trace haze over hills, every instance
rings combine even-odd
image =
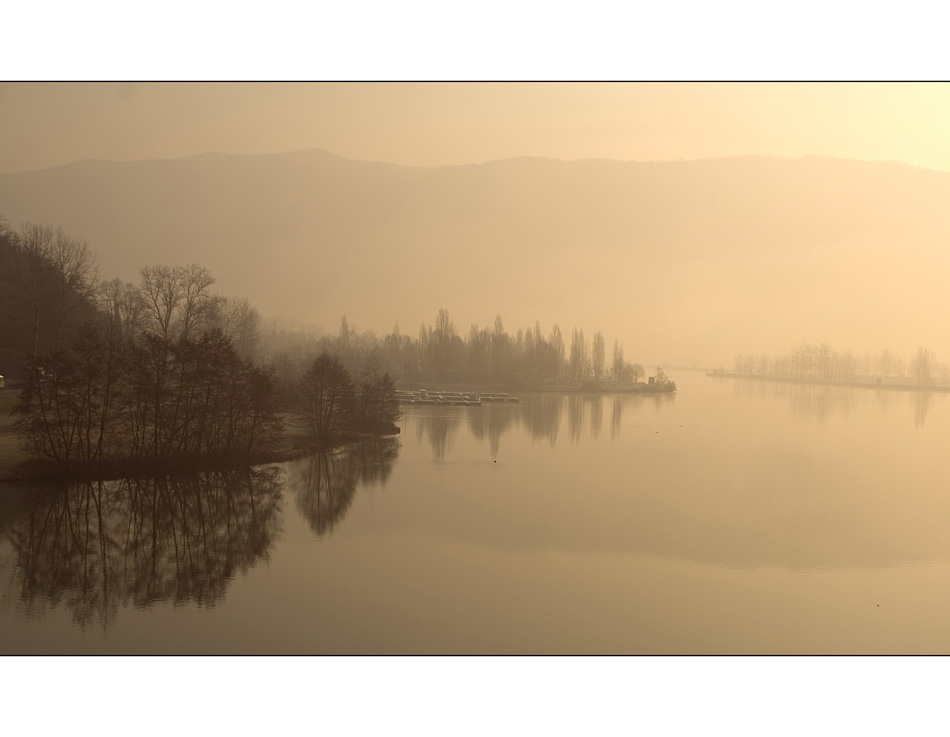
[[[388,332],[396,322],[410,335],[446,306],[463,336],[471,324],[489,325],[500,312],[510,333],[539,321],[545,334],[556,321],[567,336],[575,325],[622,341],[632,361],[730,366],[735,353],[785,353],[796,341],[829,342],[837,349],[878,352],[886,347],[908,357],[919,343],[950,360],[950,332],[946,328],[945,274],[950,263],[950,173],[893,164],[808,157],[798,160],[751,157],[679,162],[562,161],[524,157],[468,166],[419,168],[345,159],[320,150],[247,157],[212,153],[183,159],[125,162],[83,161],[42,171],[0,175],[0,211],[15,228],[26,221],[62,226],[69,234],[86,239],[101,261],[101,277],[136,281],[139,268],[147,264],[201,263],[217,277],[216,292],[248,297],[266,317],[293,318],[335,330],[343,313],[356,328]]]

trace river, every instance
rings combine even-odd
[[[571,654],[747,654],[950,653],[950,465],[943,460],[950,433],[948,395],[707,378],[702,371],[670,371],[679,392],[657,396],[524,393],[519,404],[472,407],[406,406],[397,438],[243,472],[0,491],[0,654],[35,653],[238,654]]]

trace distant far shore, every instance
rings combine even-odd
[[[875,377],[866,377],[849,381],[842,381],[773,376],[753,373],[734,372],[717,369],[705,372],[708,377],[717,378],[739,379],[805,385],[812,385],[857,388],[880,389],[904,391],[950,392],[950,386],[941,384],[916,384],[892,377],[887,377],[891,380]]]

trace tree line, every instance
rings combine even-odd
[[[86,242],[46,225],[26,224],[14,232],[0,216],[0,339],[5,351],[0,360],[21,365],[29,356],[59,349],[70,344],[85,323],[107,316],[114,320],[126,339],[150,332],[169,342],[182,338],[192,339],[211,329],[218,329],[244,358],[254,358],[258,349],[261,321],[259,313],[246,299],[221,296],[210,291],[215,281],[209,270],[195,264],[173,267],[162,265],[141,268],[139,284],[118,280],[99,281],[97,259]]]
[[[629,387],[644,379],[644,366],[626,360],[623,345],[615,339],[608,358],[605,337],[599,330],[588,340],[582,328],[574,328],[568,342],[556,323],[548,333],[544,333],[539,322],[513,334],[506,331],[501,315],[497,315],[491,328],[472,325],[464,338],[444,307],[438,313],[432,326],[423,322],[416,337],[402,333],[397,323],[390,333],[380,338],[373,331],[357,332],[343,315],[337,334],[314,337],[299,331],[264,330],[262,344],[282,384],[292,386],[298,382],[316,355],[326,353],[337,356],[343,365],[355,372],[367,365],[377,366],[397,380],[412,384],[427,383],[490,384],[517,387]]]
[[[109,314],[127,340],[148,332],[171,344],[181,338],[192,340],[215,328],[230,341],[240,357],[273,365],[286,399],[290,397],[316,357],[323,353],[336,356],[354,377],[371,367],[405,382],[472,383],[512,386],[630,386],[645,378],[644,366],[626,360],[623,345],[614,339],[611,353],[600,330],[589,339],[578,326],[566,337],[556,323],[547,334],[538,323],[510,334],[498,314],[490,328],[473,325],[463,337],[446,309],[440,309],[432,326],[423,322],[416,337],[401,333],[398,326],[380,339],[372,332],[357,333],[343,316],[338,334],[317,339],[301,333],[264,329],[259,313],[246,299],[220,296],[210,291],[215,281],[208,270],[195,264],[173,267],[161,265],[143,267],[137,285],[117,279],[99,283],[97,260],[86,242],[51,227],[28,224],[15,232],[0,218],[0,359],[6,365],[25,364],[27,357],[69,346],[83,324]],[[15,367],[0,373],[15,374]]]
[[[600,330],[590,340],[575,326],[568,341],[556,323],[547,334],[538,323],[509,334],[499,314],[490,328],[473,325],[463,338],[446,309],[440,309],[432,326],[423,323],[416,337],[400,333],[398,325],[385,337],[352,329],[344,315],[337,335],[313,338],[264,329],[258,312],[247,300],[214,294],[215,277],[201,265],[151,265],[141,268],[137,284],[117,279],[99,282],[97,260],[86,242],[51,227],[29,224],[14,232],[0,218],[0,336],[5,366],[15,359],[22,390],[16,410],[20,435],[34,456],[62,463],[92,466],[123,460],[144,465],[199,458],[262,456],[280,447],[287,421],[322,446],[365,433],[393,433],[400,410],[395,395],[395,381],[546,387],[630,387],[644,379],[644,367],[625,358],[623,345],[614,339],[611,356]],[[666,380],[657,368],[657,382]]]
[[[106,318],[85,324],[71,346],[34,356],[22,380],[22,390],[15,409],[19,434],[35,457],[54,460],[60,464],[99,467],[108,462],[129,461],[145,464],[212,457],[253,456],[276,448],[282,429],[277,388],[271,372],[239,356],[232,342],[219,329],[208,329],[195,338],[182,335],[175,340],[150,331],[127,338],[116,320]]]
[[[294,415],[303,426],[310,437],[322,442],[351,437],[356,434],[389,434],[397,431],[395,423],[401,415],[394,381],[388,373],[381,373],[372,362],[364,370],[360,379],[354,382],[349,371],[337,357],[325,352],[315,358],[295,388],[292,405]]]
[[[910,384],[922,387],[950,383],[950,366],[938,360],[933,351],[920,346],[907,362],[888,349],[873,355],[869,353],[857,355],[850,351],[844,352],[835,351],[829,344],[799,344],[788,354],[783,356],[753,355],[736,355],[734,369],[736,373],[777,379],[845,384],[854,383],[877,383],[878,379],[885,383]]]
[[[369,361],[356,381],[336,357],[326,354],[316,357],[294,385],[278,385],[273,367],[259,361],[260,316],[247,300],[221,297],[210,290],[215,280],[208,270],[195,264],[174,267],[159,265],[142,267],[138,285],[116,279],[98,283],[94,258],[85,243],[48,227],[27,225],[18,234],[1,227],[0,255],[5,263],[0,284],[2,323],[18,327],[11,342],[22,354],[19,379],[22,389],[15,411],[21,440],[34,457],[94,471],[110,464],[163,467],[173,462],[213,458],[254,458],[274,452],[282,443],[285,415],[295,416],[311,438],[325,444],[363,433],[392,432],[399,413],[393,380]]]

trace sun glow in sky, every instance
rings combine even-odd
[[[612,197],[635,179],[613,178],[619,169],[599,162],[586,193],[611,180],[597,200],[554,212],[543,174],[534,173],[512,197],[528,218],[523,229],[511,225],[503,199],[506,184],[481,181],[479,192],[498,206],[458,224],[452,213],[465,210],[469,171],[414,172],[460,182],[449,205],[430,192],[390,212],[396,195],[373,201],[382,169],[364,168],[366,191],[320,218],[316,204],[294,210],[294,225],[281,220],[282,204],[271,201],[296,174],[255,179],[261,211],[273,204],[269,234],[284,251],[284,270],[259,271],[221,255],[236,247],[225,234],[229,220],[204,223],[210,212],[227,212],[229,191],[203,191],[204,207],[187,226],[183,212],[176,226],[195,239],[185,252],[214,271],[224,292],[245,295],[270,316],[300,319],[335,331],[341,313],[363,328],[391,330],[389,306],[402,295],[381,296],[390,274],[380,272],[375,290],[337,282],[315,292],[303,282],[296,293],[282,275],[300,270],[302,255],[316,238],[341,273],[348,273],[349,253],[371,254],[397,249],[403,259],[424,262],[442,240],[463,257],[490,243],[525,255],[524,269],[550,268],[545,288],[529,296],[516,278],[487,303],[481,280],[469,291],[432,277],[411,292],[418,305],[401,300],[398,321],[415,326],[446,306],[464,331],[503,312],[507,324],[600,328],[629,346],[642,345],[665,363],[727,365],[738,351],[778,354],[800,341],[824,342],[859,352],[889,348],[905,356],[925,344],[945,360],[950,352],[943,327],[946,224],[940,178],[919,177],[901,191],[901,168],[889,167],[885,179],[821,189],[822,178],[807,171],[836,171],[833,165],[802,162],[804,155],[900,163],[950,172],[950,84],[932,83],[146,83],[0,83],[0,174],[40,170],[86,159],[129,161],[179,158],[214,152],[251,155],[321,149],[344,157],[420,167],[456,166],[517,157],[543,157],[566,160],[677,161],[748,155],[783,157],[799,161],[801,171],[782,174],[789,189],[763,188],[782,204],[757,202],[755,179],[723,179],[723,202],[751,202],[750,210],[697,209],[689,197],[657,199],[638,217],[635,203]],[[0,210],[11,221],[55,222],[88,239],[103,253],[104,273],[132,278],[142,262],[176,259],[161,237],[150,245],[133,218],[137,205],[120,206],[101,194],[96,218],[72,198],[33,197],[26,185],[9,190]],[[799,244],[777,220],[800,207],[816,218]],[[679,256],[651,272],[636,255],[660,242]],[[903,231],[874,219],[883,196]],[[606,274],[588,255],[593,247],[601,258],[627,267]],[[380,234],[371,229],[376,212],[390,218]],[[682,235],[700,210],[706,225]],[[512,162],[507,171],[526,170],[542,162]],[[348,223],[345,238],[325,223]],[[894,261],[893,253],[910,249],[918,255]],[[249,224],[232,236],[243,238],[257,226]],[[671,228],[644,225],[654,216]],[[931,220],[921,224],[913,204]],[[651,315],[649,320],[630,321],[629,315]],[[196,182],[178,182],[173,192]]]
[[[519,156],[538,156],[570,160],[589,158],[666,161],[753,154],[795,157],[811,154],[855,159],[900,161],[920,167],[950,170],[950,85],[939,83],[198,83],[5,83],[1,84],[0,173],[46,168],[86,158],[125,160],[180,157],[215,151],[234,154],[254,154],[320,148],[346,157],[420,166],[460,165]]]

